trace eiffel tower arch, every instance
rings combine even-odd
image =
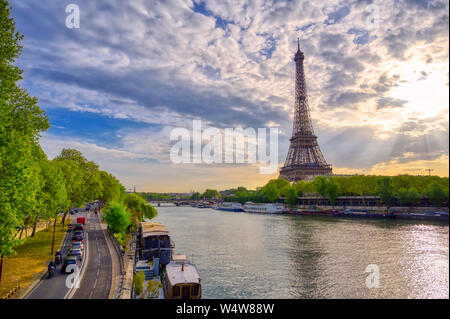
[[[316,176],[325,175],[332,175],[332,166],[327,163],[321,151],[317,141],[317,137],[314,132],[310,116],[309,109],[303,63],[304,61],[304,55],[300,48],[298,41],[298,50],[295,55],[294,59],[296,66],[295,99],[295,110],[292,136],[290,140],[290,146],[284,166],[280,170],[280,174],[279,178],[285,179],[291,182],[295,182],[301,180],[313,180]]]

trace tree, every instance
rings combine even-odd
[[[99,168],[97,164],[93,161],[89,161],[84,157],[80,151],[73,149],[63,149],[60,155],[56,158],[71,161],[77,165],[82,172],[81,179],[83,192],[80,198],[81,203],[88,202],[96,199],[100,197],[102,193],[102,187]]]
[[[293,187],[290,186],[286,191],[285,197],[286,196],[285,202],[291,207],[293,207],[296,205],[298,197],[297,190]]]
[[[67,198],[69,203],[68,208],[73,207],[78,207],[84,204],[83,197],[84,192],[83,187],[83,173],[79,166],[74,161],[58,157],[56,157],[53,161],[55,165],[59,168],[63,176],[64,183],[67,194]],[[65,210],[62,221],[64,231],[65,218],[66,218],[68,211],[69,210]]]
[[[328,178],[326,183],[326,187],[325,191],[333,207],[335,205],[335,201],[336,199],[339,195],[340,190],[340,186],[338,182],[333,178]]]
[[[316,193],[323,197],[326,197],[327,193],[327,187],[328,181],[326,177],[322,176],[319,176],[314,179],[313,184]]]
[[[139,195],[135,193],[126,194],[124,200],[124,205],[126,206],[132,217],[132,222],[135,224],[142,221],[144,217],[148,219],[152,219],[152,218],[156,217],[157,213],[156,209],[151,205],[147,204],[145,200]]]
[[[412,206],[414,206],[418,205],[421,201],[421,195],[415,187],[411,187],[408,192],[409,200]]]
[[[397,193],[398,200],[401,206],[406,206],[410,204],[409,192],[408,191],[406,188],[403,187],[398,190],[398,195]]]
[[[376,192],[385,206],[386,206],[388,210],[391,206],[394,196],[392,182],[391,177],[387,177],[383,176],[385,177],[378,177],[376,181]]]
[[[125,232],[126,228],[131,224],[131,215],[127,211],[124,205],[120,203],[116,202],[110,202],[109,206],[105,212],[103,217],[107,224],[110,230],[114,233],[121,233]]]
[[[32,156],[32,147],[38,143],[39,133],[49,128],[48,118],[37,104],[37,99],[32,97],[23,89],[19,87],[18,82],[22,80],[23,71],[14,64],[22,51],[22,47],[19,43],[23,37],[16,30],[15,23],[10,16],[10,8],[7,0],[0,0],[0,210],[1,214],[0,221],[0,284],[3,266],[4,256],[11,256],[14,252],[14,248],[21,242],[16,237],[18,228],[23,226],[24,212],[28,211],[35,203],[37,193],[39,189],[39,177],[36,173],[37,168]]]
[[[111,201],[120,201],[125,195],[125,187],[112,175],[104,171],[100,171],[99,174],[100,180],[102,187],[102,192],[99,198],[107,205]]]
[[[53,233],[51,250],[50,254],[53,255],[54,249],[56,226],[59,212],[67,210],[70,203],[68,199],[63,175],[60,169],[56,163],[49,161],[45,158],[41,163],[41,171],[44,178],[44,187],[42,188],[42,192],[44,199],[44,211],[50,216],[54,218],[53,227]]]
[[[206,189],[204,193],[200,196],[203,197],[206,199],[216,199],[220,198],[220,195],[217,190],[213,189]]]
[[[194,192],[191,196],[191,199],[194,200],[199,200],[201,196],[202,195],[198,192]]]
[[[448,199],[448,191],[446,195],[446,192],[443,186],[439,183],[437,181],[433,181],[428,187],[425,193],[431,203],[436,207],[440,207],[445,200]]]
[[[278,188],[275,183],[270,183],[270,182],[264,186],[261,190],[261,194],[270,202],[275,202],[280,196],[280,192]]]

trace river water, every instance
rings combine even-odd
[[[203,298],[449,298],[449,225],[440,223],[419,221],[370,220],[299,216],[269,215],[229,212],[189,207],[158,207],[158,215],[154,220],[164,223],[175,243],[176,254],[186,254],[196,265],[202,279]],[[377,282],[374,277],[379,269],[379,288],[373,287]],[[368,289],[366,281],[373,285]]]

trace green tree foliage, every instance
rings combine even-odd
[[[220,198],[220,195],[217,190],[211,189],[206,189],[204,193],[201,196],[201,198],[210,199],[216,199]]]
[[[398,190],[397,197],[400,205],[403,206],[415,206],[420,203],[421,199],[421,195],[420,194],[415,187],[412,187],[408,189],[407,189],[403,187]]]
[[[400,205],[405,206],[409,205],[410,204],[409,197],[409,193],[407,189],[403,187],[398,190],[397,197],[400,204]]]
[[[378,177],[376,181],[376,189],[377,195],[381,197],[380,198],[383,203],[388,209],[391,207],[392,201],[394,197],[394,189],[392,185],[392,179],[389,177]]]
[[[52,247],[50,254],[53,256],[54,250],[56,226],[58,215],[60,211],[66,211],[69,206],[70,202],[67,197],[67,192],[65,186],[64,177],[59,167],[54,162],[50,161],[46,158],[41,159],[41,174],[43,175],[44,183],[42,190],[43,201],[44,205],[43,210],[45,213],[44,219],[54,218],[53,227]]]
[[[260,191],[263,197],[264,197],[270,202],[275,202],[280,196],[280,191],[278,188],[276,183],[272,183],[270,182],[266,184]]]
[[[444,201],[448,200],[448,189],[447,187],[447,192],[441,184],[436,181],[433,181],[428,187],[425,193],[431,203],[436,207],[440,207]]]
[[[297,202],[298,194],[296,188],[290,186],[285,189],[285,201],[290,207],[294,207],[295,206]]]
[[[99,168],[97,164],[93,161],[89,161],[84,157],[80,151],[73,149],[63,149],[60,154],[57,158],[61,160],[66,160],[76,164],[81,171],[81,178],[82,188],[83,192],[81,198],[83,202],[88,202],[94,200],[98,198],[102,195],[103,188],[101,182],[101,177]]]
[[[326,177],[322,176],[319,176],[314,179],[313,184],[314,188],[316,193],[323,197],[326,197],[327,193],[327,188],[328,180]]]
[[[134,290],[136,296],[137,294],[137,296],[143,293],[144,284],[145,280],[145,275],[143,271],[140,271],[136,273],[133,278]]]
[[[131,213],[127,212],[126,208],[123,204],[116,202],[110,202],[108,208],[104,211],[103,217],[107,224],[110,230],[114,233],[121,233],[125,232],[127,228],[131,223]]]
[[[112,201],[120,201],[124,199],[125,195],[125,187],[112,175],[104,171],[100,171],[99,174],[100,180],[102,187],[102,191],[99,197],[106,205]]]
[[[329,178],[327,179],[326,188],[326,194],[329,199],[331,204],[332,204],[334,207],[336,198],[339,196],[340,189],[340,185],[339,184],[335,179],[336,178]]]
[[[157,216],[157,210],[151,205],[147,204],[145,200],[139,195],[135,193],[125,194],[124,203],[125,207],[126,206],[132,217],[132,221],[135,225],[138,222],[142,222],[144,218],[151,219]]]
[[[4,0],[0,0],[0,215],[0,283],[3,263],[3,256],[11,256],[14,252],[14,247],[21,242],[16,238],[17,228],[23,226],[24,212],[29,212],[31,207],[35,206],[36,196],[39,189],[39,174],[37,174],[38,167],[33,161],[33,147],[38,143],[39,133],[49,128],[48,118],[37,104],[37,99],[31,96],[23,89],[19,87],[18,83],[22,78],[23,71],[14,64],[22,51],[22,47],[19,43],[23,37],[17,32],[14,21],[10,16],[10,8],[8,2]]]
[[[198,192],[194,192],[191,196],[190,200],[191,199],[194,200],[199,200],[201,198],[201,194]]]

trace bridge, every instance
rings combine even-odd
[[[217,199],[198,200],[184,199],[162,199],[160,200],[147,200],[147,202],[155,206],[159,206],[163,204],[172,204],[176,206],[185,206],[196,205],[200,203],[208,203],[215,204],[221,201]]]

